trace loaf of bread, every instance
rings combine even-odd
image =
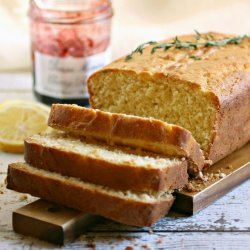
[[[48,125],[52,127],[78,136],[82,135],[104,141],[109,144],[115,144],[128,146],[149,151],[160,154],[177,157],[183,157],[187,158],[189,162],[188,169],[189,173],[196,173],[200,171],[204,165],[204,157],[199,145],[189,131],[178,126],[154,119],[128,115],[111,113],[77,106],[78,105],[53,104],[51,110]]]
[[[161,217],[167,214],[174,200],[173,196],[167,192],[139,193],[128,191],[122,191],[110,189],[109,188],[84,182],[72,177],[63,176],[59,174],[35,168],[25,163],[16,163],[8,165],[7,188],[20,192],[43,198],[47,200],[86,212],[104,216],[125,224],[137,226],[149,226],[153,224]]]
[[[188,180],[187,169],[187,161],[174,158],[169,158],[153,154],[138,152],[132,149],[124,147],[113,147],[106,144],[91,140],[74,138],[62,133],[52,133],[54,134],[36,135],[30,137],[25,140],[25,161],[34,167],[50,171],[59,173],[66,176],[79,178],[84,181],[120,190],[147,191],[159,191],[166,190],[171,191],[184,187]]]
[[[171,48],[166,51],[158,48],[155,53],[151,53],[153,45],[148,46],[140,53],[134,53],[131,59],[120,58],[91,76],[88,81],[91,107],[105,111],[129,114],[145,117],[151,117],[184,127],[189,130],[205,152],[206,158],[213,162],[217,161],[248,142],[250,138],[250,38],[245,38],[240,41],[233,42],[224,46],[200,46],[196,49],[192,48]],[[214,33],[202,34],[199,42],[224,39],[227,35]],[[178,41],[197,41],[195,35],[180,36]],[[175,40],[171,39],[166,42]]]

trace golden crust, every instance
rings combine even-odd
[[[210,147],[209,158],[214,162],[218,161],[235,150],[239,148],[245,144],[250,140],[250,72],[248,73],[239,72],[232,75],[223,81],[226,86],[227,82],[234,83],[234,88],[231,89],[231,94],[224,98],[221,97],[220,104],[220,108],[218,112],[218,118],[216,130],[216,135],[213,142]]]
[[[164,168],[138,167],[127,164],[121,164],[115,163],[90,155],[84,155],[71,151],[61,150],[51,146],[44,146],[37,138],[37,140],[31,137],[25,140],[25,153],[24,157],[26,162],[37,168],[59,173],[66,176],[75,177],[87,182],[105,186],[116,189],[123,190],[146,191],[152,191],[171,190],[183,188],[188,181],[187,168],[187,162],[185,161],[173,162],[171,166],[167,166]]]
[[[91,106],[95,109],[94,95],[91,84],[92,79],[97,75],[103,72],[128,72],[139,75],[152,75],[156,78],[162,78],[163,82],[179,80],[192,88],[208,93],[217,110],[217,120],[214,125],[214,129],[209,148],[205,154],[207,159],[215,162],[221,159],[246,143],[250,140],[250,76],[250,38],[246,38],[239,44],[232,44],[221,47],[203,47],[196,50],[179,49],[170,49],[166,52],[159,50],[153,54],[150,53],[152,46],[148,46],[142,54],[134,54],[132,60],[126,61],[124,57],[117,60],[92,75],[88,80],[88,86]],[[201,36],[211,35],[216,39],[220,39],[233,36],[232,35],[210,32]],[[196,37],[193,35],[179,36],[178,38],[183,41],[193,41]],[[193,60],[191,56],[198,56],[203,60]],[[173,38],[165,40],[166,41],[173,41]]]
[[[150,53],[153,45],[145,48],[143,54],[138,53],[134,55],[132,59],[126,62],[123,57],[106,66],[102,70],[98,71],[91,76],[88,81],[101,71],[112,70],[118,70],[131,71],[140,74],[148,74],[152,75],[157,74],[161,74],[170,78],[177,79],[199,87],[204,91],[215,93],[219,98],[230,94],[231,90],[235,85],[235,82],[228,82],[226,86],[224,86],[223,80],[230,76],[234,72],[250,72],[250,38],[245,38],[239,45],[235,44],[232,44],[220,47],[201,47],[196,50],[192,49],[170,49],[166,52],[162,50],[159,50],[153,54]],[[230,35],[212,32],[201,35],[205,36],[208,34],[212,35],[215,39],[220,39],[231,36],[233,35]],[[195,36],[193,35],[179,36],[178,38],[183,41],[195,41]],[[198,55],[203,60],[195,60],[189,57]],[[173,41],[173,38],[162,41],[162,42]]]
[[[183,157],[187,157],[193,163],[189,165],[188,171],[191,173],[197,173],[204,165],[204,157],[199,145],[192,136],[190,132],[176,125],[169,124],[152,118],[144,118],[136,116],[131,116],[120,114],[105,112],[98,110],[84,108],[75,105],[53,104],[51,110],[48,125],[54,128],[73,133],[77,135],[91,136],[97,139],[103,140],[109,143],[115,143],[139,148],[166,155],[171,155]]]
[[[21,167],[22,163],[14,163],[9,165],[7,180],[7,188],[20,192],[26,193],[60,204],[89,213],[97,214],[129,225],[138,226],[150,226],[156,222],[161,217],[167,214],[174,200],[175,199],[168,196],[163,200],[156,202],[148,202],[133,200],[129,200],[119,197],[92,190],[70,183],[51,177],[40,175]]]

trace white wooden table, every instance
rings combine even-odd
[[[230,249],[234,250],[243,249],[250,249],[250,180],[249,180],[216,202],[192,217],[188,217],[171,213],[169,216],[162,219],[152,228],[136,228],[122,225],[106,220],[94,228],[89,232],[83,235],[73,243],[66,245],[64,249],[93,249],[94,245],[98,249],[200,249]],[[5,189],[4,180],[6,176],[7,168],[8,163],[22,160],[24,156],[20,155],[9,154],[0,152],[0,250],[5,249],[33,249],[56,248],[53,245],[31,238],[16,234],[12,231],[11,220],[12,211],[36,199],[29,196],[27,198],[21,194]],[[9,99],[23,99],[30,100],[34,99],[31,89],[31,75],[23,73],[16,74],[0,74],[0,102]]]

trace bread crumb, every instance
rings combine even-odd
[[[135,249],[131,246],[127,246],[124,250],[133,250]]]
[[[28,199],[28,196],[25,194],[23,194],[19,196],[19,200],[22,201],[24,201]]]
[[[197,176],[196,178],[202,180],[203,182],[207,182],[208,181],[208,177],[204,175],[202,175],[204,174],[200,171]]]
[[[1,183],[0,186],[0,194],[4,194],[4,191],[5,187],[3,183]]]
[[[185,189],[190,192],[196,192],[196,189],[190,181],[186,186]]]
[[[96,249],[96,244],[93,242],[89,242],[88,244],[87,242],[87,247],[91,248]]]
[[[219,176],[219,178],[223,178],[227,176],[226,175],[225,173],[220,173]]]
[[[162,237],[161,239],[160,237],[156,242],[157,244],[161,244],[163,241]]]
[[[205,165],[210,166],[213,164],[212,160],[205,160],[204,163]]]
[[[151,250],[153,248],[149,245],[147,244],[143,244],[145,245],[142,245],[142,248],[147,250]]]

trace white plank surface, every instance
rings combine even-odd
[[[65,249],[93,249],[94,244],[97,249],[125,249],[130,246],[134,249],[195,249],[199,248],[206,249],[249,249],[250,243],[250,215],[249,211],[250,203],[250,180],[249,180],[207,208],[192,217],[187,217],[172,213],[169,216],[162,219],[152,228],[154,233],[150,235],[149,228],[138,228],[126,226],[113,222],[109,220],[105,220],[94,228],[87,234],[83,235],[73,243],[65,246]],[[0,250],[5,249],[34,249],[55,248],[52,245],[35,239],[15,234],[12,230],[11,221],[11,212],[17,208],[22,206],[36,199],[28,195],[27,199],[22,195],[4,188],[4,180],[6,176],[8,163],[23,160],[23,156],[4,153],[0,153]],[[20,74],[0,74],[0,102],[9,99],[24,99],[33,100],[31,77],[29,74],[22,73]]]
[[[193,249],[212,250],[216,249],[225,250],[245,250],[249,249],[250,237],[249,233],[240,233],[236,232],[228,233],[217,233],[209,232],[205,233],[199,232],[180,232],[176,233],[169,232],[165,233],[158,233],[154,234],[142,233],[133,233],[115,234],[113,233],[97,234],[90,233],[81,237],[72,244],[68,244],[62,248],[51,245],[51,244],[42,242],[37,240],[33,240],[28,237],[23,237],[19,235],[15,235],[11,240],[8,236],[5,239],[5,246],[1,240],[0,245],[0,249],[42,249],[64,249],[71,250],[69,249],[82,250],[89,249],[108,250],[139,250],[143,249],[148,250],[154,249],[165,250],[178,250]]]
[[[171,212],[167,217],[163,218],[158,222],[154,225],[153,230],[159,232],[173,231],[178,232],[202,231],[207,232],[207,231],[226,232],[239,231],[246,232],[250,232],[250,215],[249,211],[250,203],[250,181],[247,181],[233,191],[228,194],[205,209],[201,211],[195,215],[191,216],[187,216]],[[108,221],[100,225],[95,228],[95,231],[133,231],[141,231],[143,230],[130,227]],[[142,231],[148,231],[146,228]]]

